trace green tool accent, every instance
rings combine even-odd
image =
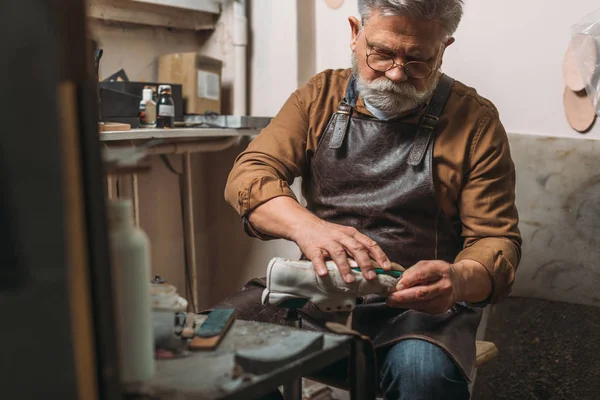
[[[378,276],[382,274],[391,276],[395,278],[399,278],[403,276],[403,271],[392,270],[388,271],[385,270],[380,268],[375,268],[374,270]],[[358,272],[361,272],[360,268],[356,267],[351,269]]]
[[[230,320],[233,316],[235,309],[229,308],[217,308],[212,310],[203,324],[198,327],[195,332],[195,335],[201,337],[212,337],[217,336],[227,327]]]

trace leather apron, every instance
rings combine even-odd
[[[391,260],[405,267],[409,267],[422,260],[442,260],[452,263],[462,248],[459,230],[461,221],[451,224],[441,211],[437,200],[433,178],[433,154],[435,127],[450,94],[454,79],[443,75],[425,113],[418,126],[395,121],[382,121],[356,113],[354,109],[358,96],[354,78],[350,79],[345,98],[329,121],[311,161],[308,178],[304,180],[304,191],[308,209],[323,220],[341,225],[352,226],[376,241]],[[466,379],[470,381],[474,372],[476,355],[475,336],[481,317],[481,310],[458,304],[444,314],[432,315],[416,311],[388,307],[382,297],[366,296],[357,301],[352,320],[352,329],[370,337],[376,349],[386,348],[404,339],[421,339],[437,345],[447,352],[460,369]],[[237,318],[283,324],[284,309],[262,306],[260,296],[265,285],[263,278],[248,283],[241,292],[224,301],[220,306],[236,307]],[[309,303],[301,311],[304,329],[326,331],[325,323],[335,319],[332,313],[322,312]]]

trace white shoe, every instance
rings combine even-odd
[[[333,261],[325,262],[329,273],[326,277],[319,277],[310,261],[294,261],[280,257],[276,257],[271,260],[268,266],[266,278],[266,287],[262,295],[262,305],[279,305],[286,301],[298,300],[302,301],[307,300],[315,304],[315,306],[325,312],[352,311],[356,305],[356,298],[362,296],[371,294],[383,296],[387,296],[394,291],[399,278],[383,273],[377,274],[376,279],[369,281],[363,277],[362,272],[352,270],[356,281],[348,285],[342,278],[336,265]],[[350,267],[359,267],[355,261],[349,259]]]

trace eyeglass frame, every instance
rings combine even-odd
[[[371,51],[374,47],[368,40],[366,35],[363,31],[367,48],[365,52],[366,56],[366,65],[374,71],[384,73],[389,71],[396,67],[398,67],[402,69],[406,75],[412,79],[417,79],[419,80],[426,79],[432,75],[435,71],[439,70],[439,67],[433,67],[429,64],[423,61],[410,61],[406,63],[397,63],[395,58],[391,56],[392,64],[388,69],[384,70],[378,70],[372,67],[369,63],[369,57],[374,53],[369,53],[368,50],[371,49]],[[412,64],[423,64],[428,66],[431,70],[427,76],[420,78],[416,78],[411,76],[406,68],[407,65]],[[436,65],[439,60],[440,51],[436,56]]]

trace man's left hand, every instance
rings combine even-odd
[[[462,260],[454,264],[438,260],[434,261],[422,261],[407,269],[397,284],[396,291],[388,297],[387,304],[392,307],[412,309],[432,314],[437,314],[445,312],[457,303],[464,301],[474,303],[480,302],[488,298],[492,290],[492,284],[489,273],[481,263],[471,260]]]
[[[387,302],[389,306],[400,308],[413,309],[433,314],[443,313],[449,309],[456,303],[460,289],[461,280],[455,269],[455,265],[442,261],[422,261],[405,271],[396,288],[397,291],[393,293],[388,297]]]

